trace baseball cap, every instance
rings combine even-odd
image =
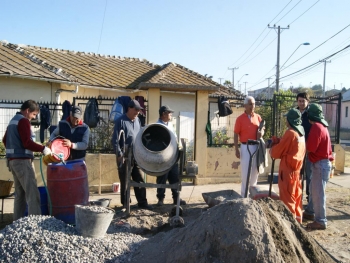
[[[142,110],[144,108],[142,108],[137,100],[132,100],[128,103],[128,107],[130,108],[134,108],[138,110]]]
[[[163,105],[165,106],[161,106],[160,110],[159,108],[159,113],[160,115],[165,112],[169,112],[172,113],[175,111],[171,109],[170,108],[168,105]]]
[[[82,115],[82,110],[80,106],[73,106],[71,111],[72,113],[72,115],[73,117],[81,119]]]

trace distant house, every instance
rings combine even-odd
[[[146,123],[157,122],[159,106],[167,104],[175,110],[173,122],[180,137],[186,137],[194,142],[195,154],[194,158],[199,166],[199,177],[207,177],[207,136],[205,129],[208,118],[209,101],[216,102],[219,95],[229,96],[240,95],[238,91],[230,89],[196,72],[178,64],[171,62],[161,65],[154,64],[144,59],[97,54],[89,52],[83,52],[33,46],[13,44],[4,41],[0,43],[0,81],[1,95],[0,100],[7,101],[33,99],[40,103],[49,102],[61,103],[67,100],[72,102],[74,97],[80,96],[91,97],[96,97],[141,96],[147,101]],[[0,119],[0,127],[6,127],[8,120]],[[61,116],[55,116],[57,122]]]
[[[343,94],[341,113],[341,128],[346,129],[350,129],[350,111],[349,113],[350,105],[350,89]]]

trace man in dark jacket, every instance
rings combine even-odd
[[[34,100],[28,100],[23,103],[19,112],[17,112],[10,122],[3,138],[3,142],[6,148],[6,156],[9,169],[13,173],[15,187],[14,214],[14,221],[24,216],[26,208],[26,202],[28,205],[28,215],[41,215],[40,196],[35,175],[35,171],[33,162],[34,156],[33,152],[41,152],[45,155],[51,154],[51,151],[48,147],[35,143],[34,138],[35,136],[31,129],[30,121],[39,113],[39,106]]]
[[[66,146],[70,148],[70,155],[68,160],[73,160],[80,159],[84,160],[86,155],[86,150],[88,146],[89,138],[90,131],[88,126],[82,121],[82,110],[80,106],[73,106],[70,113],[70,116],[64,120],[60,121],[56,129],[52,133],[50,137],[50,141],[54,140],[57,136],[61,136],[65,138],[62,146]]]
[[[297,94],[297,102],[298,106],[297,109],[301,112],[302,118],[302,125],[304,129],[305,133],[305,141],[307,141],[311,126],[311,123],[309,122],[307,109],[308,111],[310,99],[308,93],[304,92],[302,93]],[[302,170],[306,179],[306,198],[309,203],[310,199],[309,196],[310,194],[309,187],[312,175],[311,170],[311,163],[308,158],[306,153],[303,168]]]
[[[127,112],[122,115],[115,121],[114,130],[112,138],[112,143],[114,150],[116,154],[118,171],[120,182],[121,189],[120,194],[120,200],[124,208],[126,205],[125,201],[126,181],[127,179],[125,158],[122,149],[129,148],[134,144],[137,135],[141,128],[141,124],[138,115],[143,108],[142,108],[137,100],[131,100],[128,104],[128,108]],[[151,210],[152,208],[148,203],[146,196],[146,187],[134,187],[135,195],[138,203],[138,207]],[[141,170],[135,161],[131,171],[132,180],[138,183],[144,183]],[[124,137],[118,138],[122,130],[125,136],[125,141],[121,139]]]

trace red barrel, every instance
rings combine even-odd
[[[47,184],[52,206],[52,215],[68,224],[75,224],[75,205],[88,205],[89,194],[87,170],[84,160],[67,161],[66,164],[60,163],[50,163],[47,167]]]

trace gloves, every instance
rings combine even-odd
[[[274,145],[278,144],[280,142],[280,138],[276,137],[277,136],[272,136],[271,140],[272,142],[271,143],[271,147]]]
[[[44,151],[43,149],[43,153],[46,157],[46,155],[51,155],[52,153],[51,149],[45,146]]]

